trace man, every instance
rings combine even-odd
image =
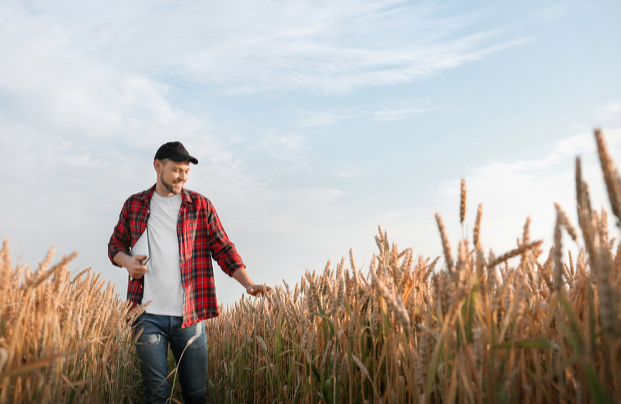
[[[156,184],[149,189],[129,197],[125,203],[108,245],[109,257],[114,265],[125,268],[129,275],[127,296],[134,306],[149,302],[145,312],[136,320],[136,331],[142,331],[136,348],[144,384],[146,403],[165,403],[169,398],[167,358],[169,344],[177,363],[179,380],[185,403],[206,403],[207,353],[204,320],[218,315],[218,310],[212,264],[212,257],[224,272],[235,279],[253,296],[271,289],[254,283],[246,271],[243,261],[225,232],[214,208],[209,200],[200,194],[184,188],[191,164],[198,164],[198,160],[189,154],[183,144],[177,141],[164,144],[156,152],[153,165],[157,174]],[[144,233],[146,238],[148,255],[132,253],[131,249]]]

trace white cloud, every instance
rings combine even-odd
[[[38,29],[42,26],[54,31],[48,42],[52,49],[41,54],[53,55],[58,47],[73,48],[105,65],[154,77],[165,71],[213,85],[229,92],[282,91],[301,90],[323,93],[341,93],[364,87],[407,82],[476,60],[520,42],[501,39],[499,32],[475,30],[471,25],[484,16],[476,13],[448,16],[442,15],[446,10],[428,3],[413,4],[400,0],[385,1],[287,2],[253,1],[224,7],[206,2],[180,3],[162,0],[125,3],[122,7],[115,7],[106,2],[71,3],[55,2],[53,7],[44,2],[32,2],[27,9],[20,2],[10,3],[10,17]],[[72,71],[81,68],[78,63]]]
[[[446,107],[433,106],[430,102],[414,101],[392,103],[388,106],[373,105],[358,109],[350,108],[344,108],[327,111],[318,111],[304,112],[298,122],[299,125],[305,127],[321,127],[336,124],[342,121],[354,119],[367,119],[371,121],[398,121],[416,115],[446,109]]]
[[[138,141],[133,133],[150,133],[150,138],[146,142],[151,146],[170,134],[196,131],[197,121],[173,107],[167,99],[167,87],[146,77],[119,71],[81,53],[66,34],[54,26],[48,26],[22,10],[10,10],[5,27],[0,33],[0,45],[5,51],[6,63],[0,64],[0,88],[11,101],[8,107],[1,112],[6,121],[22,122],[47,134],[39,143],[58,135],[64,139],[91,140],[115,139],[133,147],[140,146],[144,141]]]
[[[559,157],[555,154],[543,158],[530,160],[522,160],[510,163],[500,162],[494,162],[476,169],[476,175],[479,177],[523,176],[536,170],[542,169],[553,166],[557,163]]]
[[[396,106],[398,107],[391,109],[386,108],[375,111],[371,114],[374,120],[381,121],[394,121],[398,120],[403,119],[410,116],[437,110],[439,108],[431,106],[428,102],[424,103],[412,103],[409,105]]]

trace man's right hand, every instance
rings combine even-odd
[[[147,271],[146,265],[141,264],[147,257],[143,255],[137,255],[139,256],[130,257],[126,261],[124,266],[127,270],[130,276],[134,279],[138,279],[142,278]]]

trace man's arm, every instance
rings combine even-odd
[[[240,266],[233,274],[233,278],[237,280],[246,290],[247,293],[254,296],[261,295],[271,290],[270,286],[254,284],[247,272],[245,266]]]

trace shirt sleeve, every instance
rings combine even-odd
[[[110,238],[108,245],[108,256],[113,265],[120,266],[114,262],[114,256],[121,251],[128,253],[130,245],[130,238],[128,222],[129,199],[123,206],[117,223]]]
[[[215,209],[211,203],[208,203],[208,224],[211,252],[214,259],[222,270],[228,275],[232,277],[234,272],[238,269],[245,266],[235,246],[228,237],[217,214]]]

